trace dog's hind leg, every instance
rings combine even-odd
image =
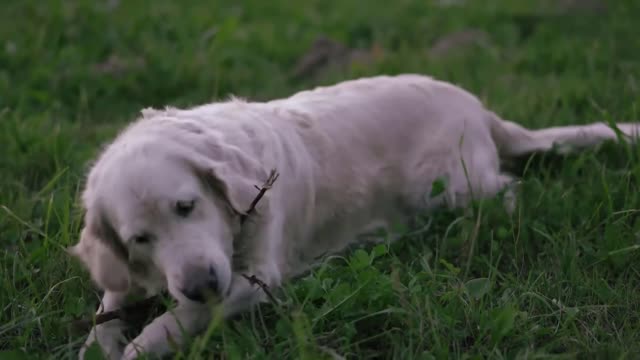
[[[474,183],[470,183],[465,186],[461,186],[457,189],[451,189],[448,197],[454,200],[452,202],[456,208],[465,208],[473,201],[479,201],[485,199],[490,199],[502,194],[503,196],[503,205],[508,214],[512,214],[515,210],[518,181],[511,176],[503,173],[491,172],[486,174]]]
[[[497,193],[503,193],[503,205],[506,212],[511,215],[514,213],[517,205],[517,194],[520,183],[521,182],[508,175],[504,174],[499,174],[498,179],[499,187]]]

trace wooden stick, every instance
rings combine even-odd
[[[128,305],[116,310],[104,312],[96,315],[95,318],[85,319],[74,320],[71,325],[74,330],[79,331],[88,331],[94,324],[97,325],[113,320],[118,319],[128,322],[143,321],[153,307],[158,306],[160,307],[164,304],[160,300],[160,296],[156,295]]]
[[[252,202],[249,209],[244,213],[239,216],[242,225],[254,211],[255,212],[256,205],[257,205],[264,195],[273,185],[278,178],[280,174],[274,169],[272,169],[267,179],[261,188],[255,187],[259,192]]]
[[[249,276],[245,274],[242,274],[243,277],[248,280],[251,285],[258,285],[265,293],[268,297],[271,302],[275,305],[279,304],[278,303],[274,296],[270,292],[266,283],[259,279],[254,275]]]

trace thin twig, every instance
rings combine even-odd
[[[241,274],[244,278],[248,280],[251,285],[258,285],[262,290],[268,297],[273,304],[275,305],[279,304],[275,298],[269,290],[268,285],[254,275],[249,276],[245,274]]]
[[[255,210],[256,206],[265,194],[273,185],[278,178],[280,174],[274,169],[272,169],[267,179],[261,188],[255,187],[259,192],[252,202],[249,209],[245,213],[241,213],[240,218],[241,223],[242,225]]]

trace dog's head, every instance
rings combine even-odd
[[[133,284],[149,289],[159,285],[168,289],[172,296],[179,300],[204,301],[208,292],[223,298],[231,285],[234,239],[240,228],[240,214],[248,209],[257,192],[253,186],[262,182],[266,173],[259,164],[236,148],[216,145],[202,148],[214,149],[222,153],[212,157],[198,150],[198,141],[205,141],[197,133],[186,142],[158,141],[136,141],[135,137],[128,141],[112,145],[91,169],[83,196],[85,211],[85,224],[79,242],[70,249],[88,269],[95,283],[102,288],[113,291],[127,291]]]

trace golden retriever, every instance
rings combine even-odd
[[[157,356],[171,352],[170,343],[183,344],[184,336],[196,334],[209,324],[211,303],[221,304],[226,316],[247,310],[264,299],[264,293],[241,274],[252,274],[272,288],[308,269],[320,255],[340,251],[371,229],[408,219],[412,214],[442,207],[463,207],[473,199],[487,198],[509,188],[515,179],[501,171],[501,160],[534,152],[550,150],[556,145],[577,149],[622,137],[635,138],[637,124],[617,124],[618,133],[604,123],[530,130],[504,120],[484,107],[476,97],[459,87],[421,75],[398,75],[358,79],[295,94],[289,98],[265,102],[248,102],[237,99],[187,109],[143,110],[141,119],[128,127],[101,154],[89,172],[82,198],[86,215],[80,241],[71,250],[85,265],[97,285],[105,291],[99,313],[121,307],[129,293],[142,289],[151,295],[165,289],[177,300],[177,307],[155,319],[124,347],[123,323],[118,319],[93,327],[85,346],[97,341],[111,359],[134,359],[140,352]],[[272,168],[281,176],[257,206],[255,214],[243,225],[240,220]],[[433,184],[440,179],[447,185],[444,192],[434,197],[429,196]]]

